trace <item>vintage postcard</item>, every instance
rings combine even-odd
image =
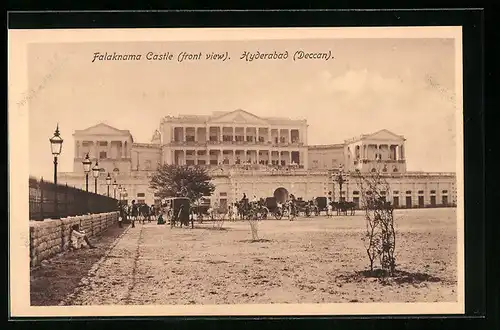
[[[464,314],[464,221],[462,70],[462,32],[460,27],[409,27],[405,28],[323,28],[20,30],[9,30],[10,302],[11,316],[311,315]]]

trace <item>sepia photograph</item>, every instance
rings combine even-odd
[[[11,164],[10,271],[11,311],[19,316],[256,315],[436,314],[464,314],[464,271],[462,43],[460,27],[343,28],[47,30],[9,31],[9,131]]]

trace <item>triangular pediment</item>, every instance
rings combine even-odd
[[[239,124],[262,125],[268,125],[267,121],[259,117],[244,110],[239,109],[234,111],[224,114],[215,117],[210,120],[210,123],[229,123]]]
[[[398,135],[386,129],[384,129],[379,131],[372,134],[366,135],[363,139],[379,140],[383,140],[398,141],[404,140],[404,136]]]
[[[120,130],[108,125],[103,123],[99,123],[99,124],[93,126],[85,129],[83,130],[79,130],[75,131],[75,135],[114,135],[129,136],[130,132],[127,130]]]

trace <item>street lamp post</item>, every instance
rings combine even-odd
[[[114,199],[116,199],[116,195],[117,185],[116,178],[113,183],[114,197]]]
[[[109,192],[112,178],[111,177],[109,171],[108,174],[106,178],[107,190],[107,195],[109,198]]]
[[[85,158],[82,162],[84,169],[86,181],[86,192],[88,192],[88,176],[91,169],[91,168],[92,163],[89,158],[89,154],[87,153]]]
[[[339,168],[339,172],[336,178],[337,183],[338,181],[339,187],[339,202],[342,202],[342,186],[345,181],[343,174],[343,165],[341,164]]]
[[[54,157],[54,180],[55,188],[54,211],[54,218],[59,218],[58,202],[58,198],[57,173],[58,157],[60,154],[62,150],[62,146],[63,140],[60,136],[60,133],[58,127],[58,123],[53,137],[49,139],[49,140],[51,144],[51,151]]]
[[[97,195],[97,188],[98,178],[100,174],[100,169],[98,163],[98,161],[96,161],[96,163],[94,167],[92,168],[93,174],[95,181],[95,192]]]

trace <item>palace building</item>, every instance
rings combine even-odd
[[[427,207],[456,205],[456,173],[412,172],[406,170],[405,137],[386,130],[363,135],[332,145],[309,145],[307,141],[308,123],[304,120],[294,120],[286,118],[260,117],[240,109],[230,112],[217,112],[210,115],[185,115],[163,118],[149,143],[136,143],[130,131],[117,129],[102,123],[74,133],[75,152],[73,172],[59,174],[60,182],[85,189],[85,177],[82,162],[88,152],[94,166],[97,160],[102,173],[98,181],[98,193],[107,194],[106,176],[109,172],[113,179],[127,191],[123,199],[151,204],[160,200],[149,187],[149,180],[159,164],[198,165],[207,166],[216,187],[214,194],[206,198],[223,206],[240,199],[244,193],[249,197],[265,198],[272,196],[285,199],[290,193],[305,200],[332,194],[334,199],[342,198],[358,203],[360,199],[360,190],[354,179],[350,178],[349,173],[358,170],[364,173],[383,171],[390,185],[390,191],[386,192],[386,199],[398,207]],[[340,193],[336,177],[341,165],[346,180]],[[121,198],[111,185],[109,195]],[[93,177],[89,173],[89,190],[93,191]]]

